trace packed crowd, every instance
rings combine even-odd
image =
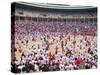
[[[88,14],[86,10],[86,12],[83,11],[82,13],[82,11],[73,13],[74,12],[70,12],[66,13],[62,11],[61,13],[61,11],[59,12],[53,11],[53,13],[48,12],[50,11],[43,12],[45,11],[38,11],[40,10],[36,11],[31,11],[25,10],[27,11],[24,10],[16,9],[15,14],[17,15],[21,15],[19,14],[23,15],[24,14],[25,15],[26,13],[26,16],[30,16],[34,15],[34,17],[39,17],[37,16],[44,17],[51,17],[55,18],[60,17],[67,17],[72,18],[79,17],[77,18],[84,17],[97,17],[96,14],[98,13],[94,12],[90,12]]]
[[[97,46],[97,35],[96,33],[97,29],[96,25],[96,21],[90,21],[84,22],[80,20],[76,21],[55,22],[46,22],[44,21],[40,22],[31,20],[27,20],[23,19],[25,20],[15,20],[15,48],[13,48],[12,53],[13,54],[11,63],[12,65],[12,71],[16,73],[28,73],[33,72],[58,71],[73,70],[84,69],[97,68]]]

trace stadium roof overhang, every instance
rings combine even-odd
[[[96,8],[98,7],[91,6],[87,6],[73,5],[62,4],[58,4],[46,3],[34,3],[20,2],[13,2],[15,3],[23,5],[25,5],[33,7],[45,8],[56,9],[70,9],[68,10],[72,9],[70,10],[75,9],[90,9],[93,8],[91,9]]]

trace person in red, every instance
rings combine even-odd
[[[75,58],[75,63],[77,66],[77,67],[81,66],[79,65],[83,63],[81,62],[83,62],[81,58]]]
[[[48,53],[49,61],[53,60],[52,59],[52,55],[51,52]]]
[[[61,57],[58,61],[59,64],[62,64],[62,55]]]

